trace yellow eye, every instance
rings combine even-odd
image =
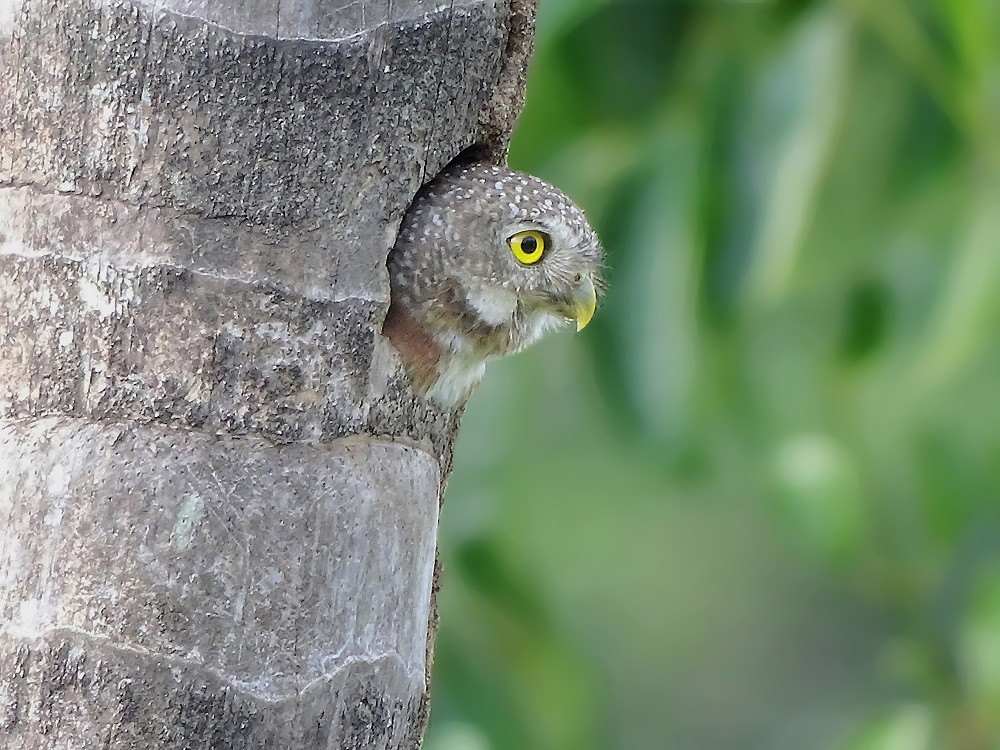
[[[541,259],[547,248],[548,238],[546,234],[533,230],[525,230],[512,235],[507,241],[515,258],[524,265],[533,265]]]

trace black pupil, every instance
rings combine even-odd
[[[532,236],[525,236],[521,242],[521,248],[524,253],[531,254],[537,249],[538,244],[536,238]]]

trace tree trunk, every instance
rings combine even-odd
[[[412,396],[394,353],[378,333],[389,299],[384,261],[402,214],[419,186],[464,149],[499,160],[520,101],[533,15],[531,0],[365,0],[317,3],[306,0],[0,0],[0,748],[416,748],[427,716],[437,515],[458,416],[435,411]]]

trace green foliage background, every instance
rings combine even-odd
[[[524,355],[493,365],[467,411],[442,520],[443,585],[429,750],[565,750],[671,748],[907,750],[1000,748],[1000,144],[1000,11],[996,0],[776,0],[757,2],[541,0],[536,50],[510,164],[560,185],[584,207],[609,251],[609,294],[588,330],[551,338]]]

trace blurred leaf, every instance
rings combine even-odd
[[[792,531],[807,551],[825,561],[840,565],[848,565],[854,563],[868,535],[868,518],[860,492],[856,468],[840,445],[827,436],[816,434],[795,436],[780,445],[774,457],[773,470],[779,506]]]
[[[958,642],[958,652],[962,673],[973,700],[985,717],[990,717],[995,728],[1000,732],[1000,565],[996,565],[979,576],[972,594],[970,605],[962,624]]]
[[[955,549],[960,543],[962,535],[970,521],[978,520],[974,500],[980,482],[984,481],[971,464],[969,455],[956,444],[947,431],[941,430],[915,435],[913,448],[916,477],[920,491],[920,501],[923,514],[922,524],[933,547],[946,557],[953,558]]]
[[[612,0],[547,0],[538,5],[536,44],[543,49],[554,43],[555,39],[573,31],[580,22],[592,16]]]
[[[491,750],[492,746],[487,735],[475,726],[459,722],[449,722],[437,726],[429,733],[422,745],[423,750]]]
[[[627,391],[632,397],[645,435],[661,443],[685,428],[686,414],[697,360],[696,291],[698,285],[694,227],[695,213],[690,186],[697,178],[698,135],[682,117],[665,120],[662,139],[649,156],[660,168],[636,198],[633,217],[633,234],[628,243],[635,251],[618,271],[616,287],[609,292],[609,306],[618,317],[623,356],[619,364],[624,369]]]
[[[845,750],[932,750],[933,723],[931,715],[924,705],[911,705],[899,709],[885,718],[873,722],[860,733],[860,737],[845,746]]]
[[[889,194],[881,196],[903,198],[922,188],[940,189],[948,176],[946,170],[955,166],[957,159],[962,155],[963,143],[947,113],[920,87],[910,80],[896,76],[891,84],[900,89],[901,100],[888,102],[896,112],[884,112],[883,117],[896,119],[889,123],[896,133],[886,153],[891,159],[888,165],[890,181],[886,186],[875,184]],[[885,144],[885,134],[880,134],[879,143]],[[868,168],[872,169],[878,165],[871,163]]]
[[[740,287],[748,262],[745,237],[752,222],[745,201],[741,202],[738,182],[732,179],[731,171],[737,166],[738,150],[735,146],[739,141],[744,123],[743,100],[746,94],[748,72],[744,63],[734,55],[723,53],[715,60],[706,75],[705,133],[703,155],[699,166],[697,230],[701,253],[701,308],[710,324],[729,326],[738,307]]]
[[[876,281],[865,281],[853,285],[848,292],[840,347],[842,355],[848,361],[855,362],[863,359],[877,350],[887,334],[890,311],[890,292],[886,285]]]
[[[564,26],[540,33],[538,52],[529,70],[525,109],[519,118],[512,148],[513,161],[542,166],[576,138],[619,127],[634,128],[648,118],[657,116],[673,77],[673,64],[693,13],[688,3],[631,1],[611,3],[573,0],[559,5],[556,22]],[[548,48],[541,46],[547,34],[553,35]],[[547,19],[544,12],[538,22],[541,28]]]
[[[458,635],[443,626],[441,637],[478,643],[482,659],[511,670],[504,685],[483,685],[481,676],[466,673],[461,679],[476,689],[467,693],[443,695],[435,700],[443,714],[432,726],[437,734],[440,724],[448,726],[456,712],[448,712],[448,704],[462,709],[460,715],[475,719],[480,731],[470,733],[481,741],[488,740],[488,747],[506,750],[534,747],[556,750],[585,750],[593,746],[596,718],[589,710],[594,704],[593,690],[576,656],[555,638],[546,607],[538,595],[534,582],[518,576],[515,570],[502,559],[495,540],[479,539],[463,542],[454,552],[453,568],[477,597],[479,613],[475,632]],[[439,648],[441,659],[435,669],[455,678],[468,668],[455,661],[455,652]],[[502,707],[507,717],[499,725],[496,709]],[[468,741],[470,732],[457,730],[459,740]],[[451,732],[438,741],[456,741]],[[450,586],[458,585],[459,580],[452,578]]]
[[[985,348],[995,346],[995,333],[1000,320],[1000,253],[996,251],[1000,243],[1000,184],[992,184],[974,191],[969,206],[968,227],[960,247],[949,266],[918,373],[924,387],[934,387],[957,372]]]
[[[459,623],[443,621],[435,645],[432,713],[428,736],[433,739],[438,733],[439,727],[455,723],[476,728],[488,738],[491,748],[498,750],[510,750],[532,747],[530,728],[518,709],[518,705],[510,685],[511,678],[509,665],[489,648],[481,648],[465,629],[479,625],[475,613],[449,609],[451,616],[461,615],[462,628],[453,627]],[[476,654],[476,659],[469,658],[469,654]]]
[[[675,76],[673,64],[692,17],[691,7],[688,3],[666,2],[644,2],[632,0],[607,5],[584,18],[574,32],[558,41],[556,49],[560,64],[566,72],[569,85],[591,125],[610,122],[632,123],[657,111]]]
[[[616,200],[605,209],[601,234],[608,256],[608,265],[603,273],[608,289],[601,303],[601,312],[587,330],[593,330],[591,351],[593,367],[606,392],[611,414],[622,434],[638,436],[644,434],[644,417],[642,405],[633,397],[627,364],[631,353],[628,348],[632,337],[622,335],[622,327],[627,318],[629,288],[626,278],[637,250],[631,242],[634,225],[634,212],[648,188],[649,174],[631,174],[615,191]]]
[[[523,581],[518,580],[500,558],[495,540],[480,537],[463,543],[455,549],[458,572],[473,589],[486,596],[515,616],[534,628],[540,630],[545,628],[544,609],[537,593],[528,590]]]
[[[842,104],[849,66],[851,39],[850,26],[836,9],[828,6],[809,17],[775,56],[765,73],[746,134],[749,166],[746,183],[761,214],[753,243],[753,264],[747,284],[748,301],[753,305],[772,305],[784,296],[813,210],[817,192],[830,157]]]
[[[936,0],[935,4],[945,21],[951,36],[954,52],[962,64],[963,72],[972,78],[977,78],[985,72],[988,64],[996,51],[994,43],[997,20],[997,9],[994,0]]]

